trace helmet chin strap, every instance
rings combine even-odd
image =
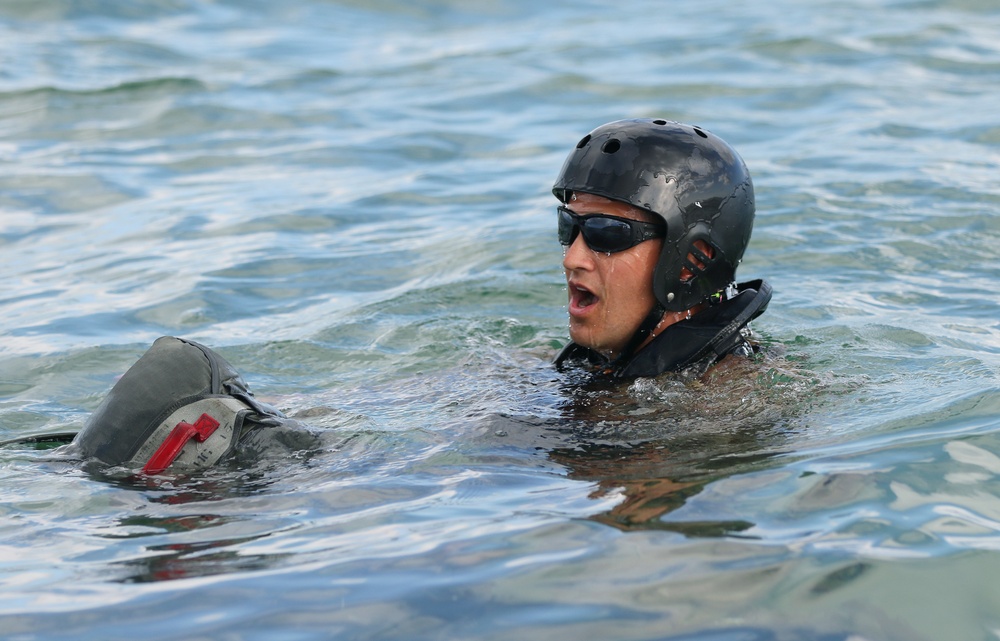
[[[650,312],[639,326],[635,333],[623,349],[620,355],[612,361],[612,365],[624,364],[630,359],[639,347],[649,336],[661,321],[666,311],[664,307],[657,301]]]
[[[611,361],[612,366],[625,365],[644,342],[664,320],[667,313],[666,308],[657,300],[650,312],[640,324],[635,333],[623,349],[620,355]],[[688,319],[707,304],[716,304],[734,297],[737,293],[736,282],[729,284],[726,289],[713,295],[707,303],[699,304],[685,311],[683,317],[674,318],[673,322]]]

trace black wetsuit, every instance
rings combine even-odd
[[[651,377],[667,372],[677,372],[696,365],[706,368],[728,354],[741,353],[749,355],[753,351],[742,332],[749,322],[764,312],[771,297],[771,287],[763,279],[738,284],[736,296],[725,301],[711,305],[694,316],[671,325],[642,349],[626,358],[613,362],[593,350],[572,342],[565,346],[554,361],[558,369],[570,365],[583,366],[601,374],[617,378]]]

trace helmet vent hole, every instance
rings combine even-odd
[[[708,138],[707,134],[697,127],[694,127],[694,130],[697,134],[698,135],[703,138]]]
[[[660,119],[653,121],[653,124],[660,125],[662,126],[663,125],[667,124],[667,121]]]
[[[591,138],[590,134],[588,134],[581,139],[577,145],[578,149],[582,148],[588,144]]]
[[[620,149],[621,145],[620,141],[616,139],[610,139],[602,146],[602,150],[604,153],[611,154],[616,153]]]

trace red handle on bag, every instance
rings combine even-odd
[[[199,442],[204,442],[221,424],[207,413],[203,413],[193,425],[182,421],[177,424],[144,466],[143,473],[153,475],[163,472],[173,463],[186,443],[192,438]]]

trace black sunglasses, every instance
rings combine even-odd
[[[594,251],[610,253],[623,251],[651,239],[665,237],[666,227],[663,223],[649,223],[600,213],[580,215],[575,213],[564,206],[558,206],[558,236],[561,244],[567,246],[573,244],[578,232],[582,232],[586,244]]]

